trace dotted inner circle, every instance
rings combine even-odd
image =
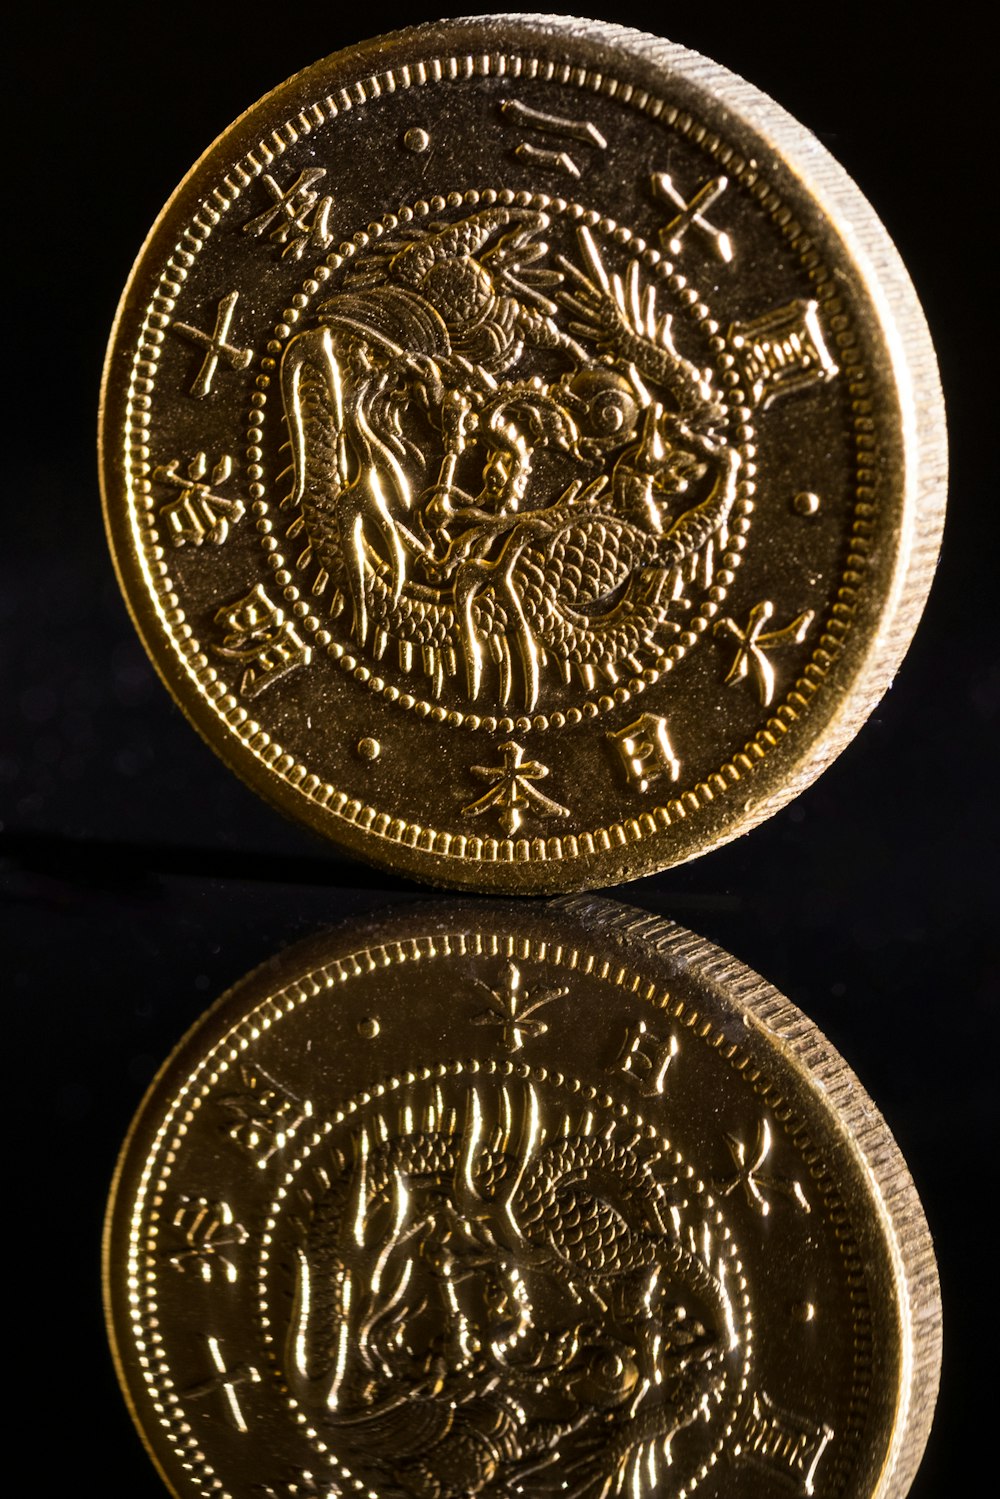
[[[260,474],[267,395],[284,348],[309,304],[333,272],[399,226],[427,216],[464,207],[518,206],[563,217],[591,229],[627,249],[662,283],[697,321],[716,360],[723,386],[720,397],[728,406],[741,457],[741,478],[728,525],[728,541],[704,589],[706,599],[671,646],[641,673],[579,707],[515,718],[445,709],[444,721],[448,726],[507,733],[560,728],[617,708],[659,681],[697,642],[724,601],[746,544],[752,510],[754,455],[749,409],[743,405],[734,360],[708,307],[668,260],[625,227],[581,204],[543,194],[488,188],[419,200],[369,225],[313,272],[282,317],[268,346],[248,420],[248,462],[255,474]],[[250,487],[253,509],[271,568],[294,615],[348,675],[406,709],[437,717],[442,707],[387,682],[332,635],[303,599],[303,590],[292,581],[294,564],[279,549],[273,507],[267,502],[265,486],[256,478]]]

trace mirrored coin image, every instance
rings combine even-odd
[[[749,829],[806,787],[852,737],[890,682],[918,622],[937,554],[946,483],[943,413],[932,346],[906,273],[870,206],[818,141],[749,83],[682,47],[593,21],[505,16],[426,25],[338,53],[301,73],[256,104],[210,147],[162,211],[131,274],[108,351],[101,415],[102,483],[111,548],[134,621],[163,679],[203,737],[259,793],[363,859],[436,884],[507,893],[554,892],[610,884],[689,859]]]
[[[448,902],[343,927],[286,952],[238,984],[191,1031],[149,1089],[120,1158],[107,1221],[105,1279],[109,1327],[123,1389],[148,1450],[176,1499],[197,1495],[422,1499],[547,1495],[776,1499],[791,1494],[887,1499],[907,1493],[929,1430],[940,1364],[940,1312],[933,1250],[913,1184],[883,1120],[844,1061],[796,1008],[737,960],[672,923],[602,900],[580,897],[545,908],[498,902]]]

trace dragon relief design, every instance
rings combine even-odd
[[[713,390],[712,375],[676,350],[671,321],[636,257],[619,273],[609,270],[593,232],[576,227],[573,258],[553,253],[541,235],[551,226],[548,214],[525,208],[492,206],[452,224],[402,225],[354,261],[337,293],[318,309],[318,325],[293,336],[281,361],[281,387],[291,455],[288,535],[305,539],[298,561],[334,618],[343,613],[356,643],[380,661],[392,642],[402,670],[426,673],[438,698],[448,677],[466,702],[490,693],[501,703],[536,708],[555,671],[567,687],[619,681],[622,671],[639,671],[680,628],[686,583],[701,575],[707,586],[737,493],[740,453],[725,433],[731,415]]]
[[[746,1355],[741,1298],[728,1288],[740,1269],[717,1214],[701,1216],[676,1155],[624,1122],[596,1129],[593,1115],[545,1100],[535,1084],[482,1081],[463,1088],[416,1083],[391,1111],[382,1107],[356,1126],[349,1149],[329,1152],[286,1219],[279,1255],[290,1305],[281,1369],[291,1395],[330,1454],[379,1494],[406,1499],[537,1496],[556,1491],[572,1499],[679,1492],[711,1450],[714,1428],[738,1402]],[[680,1435],[690,1430],[692,1443],[675,1451]]]

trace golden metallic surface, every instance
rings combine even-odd
[[[817,141],[750,85],[684,48],[595,22],[516,16],[438,23],[365,44],[318,63],[264,98],[211,147],[167,205],[140,256],[123,299],[108,357],[100,426],[105,510],[119,575],[139,630],[166,683],[205,738],[258,791],[360,856],[435,883],[525,894],[609,884],[690,858],[750,828],[806,786],[852,737],[890,681],[917,623],[937,555],[946,484],[943,413],[933,353],[908,277],[870,207]]]
[[[121,1156],[107,1220],[104,1286],[120,1380],[146,1445],[173,1495],[438,1499],[538,1495],[779,1499],[790,1494],[882,1499],[906,1494],[929,1432],[940,1363],[940,1307],[932,1246],[910,1177],[886,1126],[849,1068],[800,1011],[739,962],[674,924],[601,899],[578,897],[543,906],[496,902],[447,902],[345,927],[288,951],[237,985],[191,1031],[149,1089]]]

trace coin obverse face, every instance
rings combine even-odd
[[[166,683],[205,738],[258,791],[359,855],[436,883],[518,893],[608,884],[690,858],[752,826],[808,784],[851,737],[888,684],[915,627],[936,557],[944,497],[943,417],[933,354],[907,275],[870,207],[817,141],[750,85],[691,52],[638,33],[565,18],[510,16],[424,26],[340,53],[304,71],[256,105],[211,147],[167,205],[135,265],[107,357],[101,436],[106,517],[121,581],[140,632]]]
[[[939,1298],[931,1244],[911,1180],[884,1123],[843,1061],[795,1008],[737,961],[672,924],[607,902],[579,898],[548,910],[456,902],[346,929],[293,950],[241,983],[197,1025],[151,1087],[123,1152],[107,1222],[106,1289],[112,1339],[126,1396],[151,1454],[174,1495],[410,1499],[514,1499],[519,1496],[745,1499],[884,1499],[905,1494],[924,1446],[936,1392],[940,1353]]]

